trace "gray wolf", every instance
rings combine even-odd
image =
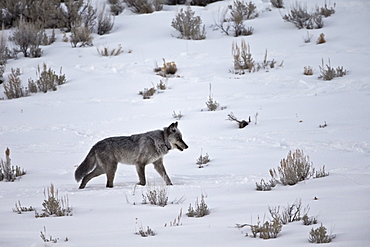
[[[146,185],[145,170],[146,165],[153,163],[156,171],[162,176],[167,185],[173,185],[166,172],[163,162],[163,156],[171,150],[175,148],[181,151],[188,148],[187,144],[183,141],[181,132],[178,128],[178,123],[176,122],[160,130],[156,130],[129,136],[109,137],[98,142],[93,146],[84,160],[78,167],[75,172],[75,178],[77,182],[82,181],[79,187],[81,189],[85,188],[86,184],[93,178],[106,173],[107,179],[106,187],[113,187],[113,182],[118,163],[135,165],[139,179],[138,185]]]

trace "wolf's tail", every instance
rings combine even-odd
[[[94,152],[92,148],[84,160],[78,167],[75,172],[75,180],[78,182],[83,178],[91,171],[95,168],[96,158]]]

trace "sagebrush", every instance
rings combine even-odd
[[[5,160],[4,162],[1,158],[0,163],[0,181],[6,180],[4,181],[9,182],[13,182],[18,178],[26,174],[26,171],[18,166],[13,166],[11,163],[10,153],[10,149],[8,147],[5,151]]]
[[[330,234],[330,236],[327,232],[327,229],[321,223],[321,226],[317,228],[316,229],[312,228],[309,234],[309,236],[308,241],[311,243],[328,243],[332,241],[335,237],[335,235]]]
[[[287,157],[281,160],[278,168],[278,172],[274,169],[270,169],[270,174],[273,179],[279,182],[284,185],[294,185],[301,181],[305,180],[313,176],[314,172],[313,163],[309,161],[309,156],[305,155],[302,150],[298,149],[293,152],[289,150]]]
[[[185,214],[189,217],[203,217],[210,214],[210,211],[204,199],[205,198],[204,194],[201,194],[201,199],[199,203],[197,197],[194,207],[190,204],[188,210],[189,211]]]
[[[42,204],[43,207],[42,211],[44,212],[40,214],[36,211],[35,212],[35,216],[36,218],[53,216],[59,217],[64,216],[72,216],[72,207],[69,206],[69,202],[68,195],[63,196],[59,197],[59,194],[57,188],[56,190],[53,184],[52,184],[44,190],[44,194],[45,198]]]
[[[186,39],[197,40],[201,40],[206,38],[205,25],[202,25],[202,21],[200,17],[201,16],[194,16],[196,12],[192,11],[191,7],[187,7],[186,11],[182,8],[181,7],[180,11],[172,21],[172,22],[171,26],[181,33],[180,34],[179,38]]]
[[[66,82],[66,78],[65,74],[62,73],[62,68],[61,66],[59,75],[55,74],[57,73],[49,67],[49,69],[45,63],[42,66],[42,70],[39,65],[36,72],[37,79],[35,81],[31,79],[28,80],[28,88],[31,93],[43,92],[45,93],[49,91],[55,91],[57,90],[57,86],[62,85]]]

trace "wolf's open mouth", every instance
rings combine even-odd
[[[181,151],[183,151],[183,150],[179,145],[175,144],[176,148]]]

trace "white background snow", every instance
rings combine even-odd
[[[114,27],[110,34],[94,37],[94,47],[74,48],[62,41],[63,34],[58,30],[56,43],[43,47],[44,52],[41,58],[23,58],[8,61],[5,79],[12,68],[21,68],[21,78],[26,87],[28,78],[35,79],[37,66],[45,63],[57,72],[61,66],[68,80],[54,92],[33,94],[29,97],[0,101],[0,158],[5,159],[4,151],[8,146],[11,151],[12,164],[24,168],[28,173],[16,182],[0,182],[0,246],[160,246],[313,246],[308,241],[309,231],[321,225],[305,226],[300,222],[285,225],[276,239],[264,240],[245,236],[249,228],[237,229],[234,224],[252,223],[269,218],[268,207],[285,206],[301,199],[302,205],[310,207],[309,215],[315,216],[336,237],[329,246],[370,246],[370,47],[370,0],[336,0],[335,15],[324,19],[325,28],[308,31],[313,37],[311,43],[304,43],[303,37],[307,35],[306,29],[300,30],[280,17],[289,10],[272,8],[269,1],[254,1],[260,13],[258,18],[246,21],[245,25],[254,27],[254,35],[246,37],[225,36],[213,26],[220,10],[233,2],[223,1],[203,7],[192,7],[201,18],[206,27],[207,38],[199,41],[177,39],[178,33],[171,26],[171,21],[183,6],[164,6],[163,10],[152,14],[138,15],[126,10],[115,19]],[[140,204],[146,187],[134,187],[138,179],[134,166],[119,165],[113,189],[105,188],[106,176],[93,179],[84,190],[79,190],[74,178],[74,172],[92,146],[103,138],[144,132],[165,127],[176,120],[172,118],[172,111],[181,112],[184,116],[179,122],[179,127],[189,148],[183,152],[171,151],[165,158],[165,166],[174,185],[168,188],[170,202],[185,196],[185,202],[162,207]],[[256,191],[255,182],[269,179],[269,169],[276,168],[289,150],[301,149],[309,156],[316,170],[325,165],[330,175],[324,178],[307,180],[294,186],[279,186],[268,192]],[[73,208],[73,216],[63,217],[35,218],[33,212],[18,215],[11,210],[19,199],[23,206],[33,206],[41,213],[44,191],[52,183],[59,189],[59,195],[68,195],[70,204]],[[283,67],[242,75],[232,74],[233,64],[231,44],[242,39],[249,43],[255,62],[262,62],[266,48],[269,60],[284,61]],[[169,78],[167,82],[168,89],[146,101],[137,93],[158,83],[162,78],[153,72],[156,63],[162,66],[162,58],[175,62],[178,68],[177,76]],[[329,81],[317,79],[322,58],[326,64],[330,58],[332,67],[342,66],[350,72],[346,76]],[[185,216],[187,209],[203,193],[211,215],[201,218],[189,218]],[[96,48],[117,48],[120,43],[126,52],[115,57],[101,57]],[[214,99],[227,109],[207,112],[205,103],[208,99],[210,83]],[[252,118],[252,124],[243,129],[238,129],[237,124],[226,120],[231,111],[240,119]],[[160,185],[163,181],[150,164],[147,168],[147,180],[152,184]],[[141,225],[153,229],[157,235],[146,239],[134,234]],[[57,244],[44,244],[39,235],[45,226],[48,235],[61,239]],[[200,170],[195,163],[202,151],[210,156],[211,162]],[[183,212],[182,226],[165,227],[178,216],[181,208]],[[303,76],[303,68],[308,65],[314,68],[314,76]],[[325,5],[323,0],[307,1],[308,8]],[[327,42],[318,46],[315,42],[320,33],[324,33]],[[258,112],[258,123],[254,125],[254,116]],[[294,1],[284,1],[287,7]],[[319,128],[326,121],[328,127]],[[5,97],[1,86],[0,97]],[[62,242],[68,236],[69,242]]]

